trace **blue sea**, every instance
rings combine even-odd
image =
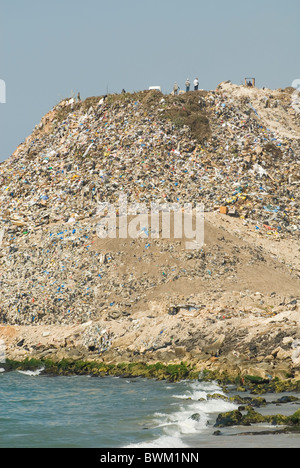
[[[300,448],[300,435],[241,435],[241,431],[254,430],[259,431],[271,428],[263,425],[248,428],[240,428],[236,427],[221,429],[221,436],[212,435],[218,428],[214,427],[218,413],[237,409],[238,405],[226,401],[206,399],[208,394],[223,393],[221,388],[215,382],[187,381],[175,383],[137,378],[129,379],[125,378],[76,376],[68,377],[50,377],[37,372],[23,371],[25,372],[0,372],[0,448],[159,448],[171,449],[176,448]],[[271,404],[257,410],[266,414],[292,414],[299,408],[299,404],[288,403],[280,405]],[[283,396],[274,394],[267,397],[270,402]]]

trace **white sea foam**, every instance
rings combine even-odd
[[[171,448],[173,447],[182,448],[187,447],[184,440],[186,436],[198,434],[207,430],[208,423],[212,414],[219,413],[236,409],[237,405],[221,399],[207,399],[207,395],[216,393],[225,395],[220,387],[215,383],[191,382],[186,382],[187,388],[183,394],[174,394],[174,411],[168,413],[155,412],[153,421],[155,430],[159,429],[162,434],[156,439],[151,442],[141,443],[135,447]]]
[[[35,371],[29,371],[31,370],[23,371],[18,371],[19,373],[30,376],[39,376],[44,369],[44,367]]]
[[[184,444],[180,438],[181,437],[167,436],[169,435],[164,435],[150,442],[143,442],[136,444],[131,444],[127,446],[123,447],[126,448],[188,448],[188,445]]]
[[[201,399],[206,399],[208,394],[212,394],[216,393],[224,395],[224,393],[218,385],[217,383],[211,382],[194,382],[192,383],[190,382],[186,393],[177,395],[173,395],[174,398],[184,399],[188,399],[197,401]]]
[[[4,368],[0,368],[0,373],[4,373],[5,371],[5,369]]]

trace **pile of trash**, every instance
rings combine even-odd
[[[215,91],[192,91],[178,96],[164,95],[156,90],[88,98],[84,100],[66,99],[52,109],[9,159],[0,165],[0,237],[2,241],[0,252],[0,321],[7,323],[68,323],[86,321],[100,314],[107,307],[118,316],[126,313],[126,306],[119,307],[114,311],[114,301],[107,303],[110,299],[109,285],[119,291],[124,303],[130,301],[132,284],[125,274],[121,288],[109,266],[111,259],[117,266],[119,253],[100,252],[95,249],[97,208],[101,202],[118,203],[119,193],[126,193],[129,202],[157,203],[204,204],[206,211],[222,210],[226,213],[242,218],[263,235],[276,237],[299,236],[300,225],[299,198],[300,117],[292,106],[292,89],[272,91],[246,88],[223,82]],[[135,291],[151,288],[152,280],[143,276],[135,287]],[[159,272],[159,279],[155,285],[165,282],[163,272]]]
[[[90,351],[95,352],[102,353],[106,351],[110,348],[111,344],[112,338],[110,334],[107,330],[103,328],[98,325],[94,325],[91,323],[85,330],[82,336],[82,344]]]
[[[125,192],[131,201],[154,202],[204,203],[207,212],[223,205],[236,207],[238,215],[260,222],[260,228],[265,224],[278,231],[296,232],[299,224],[299,205],[297,201],[299,180],[300,117],[292,107],[291,93],[289,89],[276,91],[250,89],[224,83],[212,92],[192,92],[177,96],[165,96],[156,91],[88,99],[82,102],[71,99],[62,102],[43,118],[32,134],[0,168],[1,196],[1,225],[31,229],[54,223],[84,219],[95,215],[98,201],[116,202],[119,192]],[[275,123],[274,130],[270,123],[272,116]]]

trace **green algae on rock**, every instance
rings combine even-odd
[[[235,385],[238,390],[241,391],[241,382],[243,382],[242,391],[249,391],[253,394],[278,393],[285,392],[300,392],[300,380],[289,379],[282,381],[277,378],[257,384],[262,381],[258,379],[254,383],[253,378],[248,380],[234,373],[220,372],[216,370],[212,371],[205,369],[200,371],[195,363],[186,362],[174,363],[166,363],[160,362],[150,363],[138,361],[132,362],[111,363],[103,361],[91,361],[64,359],[60,360],[50,359],[41,359],[27,358],[21,361],[6,359],[6,363],[1,366],[7,371],[18,370],[37,370],[42,368],[44,374],[61,375],[89,375],[100,376],[111,375],[127,377],[142,377],[173,381],[188,380],[197,380],[206,382],[215,381],[226,391],[228,385]],[[230,397],[230,401],[233,398],[238,402],[249,403],[249,399],[243,399],[242,397]],[[263,399],[256,398],[251,400],[256,401],[257,405],[263,404]],[[220,398],[226,398],[221,395]]]
[[[6,371],[21,370],[35,370],[42,369],[43,375],[55,375],[59,376],[66,375],[80,375],[105,376],[136,377],[153,378],[161,380],[167,380],[172,382],[176,382],[185,379],[196,380],[197,374],[192,366],[183,362],[179,364],[166,364],[158,363],[154,364],[138,363],[130,363],[110,364],[101,362],[89,361],[91,362],[62,360],[58,362],[50,360],[25,359],[24,361],[17,361],[7,360],[3,366]]]
[[[215,427],[243,426],[248,426],[254,424],[266,423],[274,425],[295,426],[300,426],[300,409],[290,416],[285,416],[280,414],[272,415],[263,415],[255,411],[251,405],[246,407],[247,412],[244,416],[240,410],[236,410],[219,414],[216,421]]]

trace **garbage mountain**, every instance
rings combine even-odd
[[[204,338],[199,328],[191,342],[191,332],[180,335],[180,322],[161,346],[160,339],[145,338],[160,316],[176,321],[184,312],[194,318],[207,313],[229,318],[250,312],[269,319],[279,313],[299,308],[299,188],[300,116],[292,105],[294,88],[276,90],[249,88],[226,82],[213,91],[194,91],[174,96],[151,91],[94,97],[85,100],[65,99],[44,116],[32,133],[0,167],[0,218],[2,242],[0,253],[0,319],[3,324],[52,326],[89,324],[92,329],[82,336],[81,345],[106,353],[128,327],[137,333],[129,341],[132,346],[140,332],[138,349],[153,350],[176,343],[190,350],[199,347]],[[140,202],[149,207],[151,203],[203,204],[205,209],[205,242],[201,250],[186,250],[182,239],[145,238],[143,228],[138,239],[100,239],[97,233],[99,203],[108,202],[117,206],[120,193],[126,194],[129,203]],[[146,335],[142,336],[139,319],[148,321],[144,328]],[[293,344],[299,333],[293,330]]]

